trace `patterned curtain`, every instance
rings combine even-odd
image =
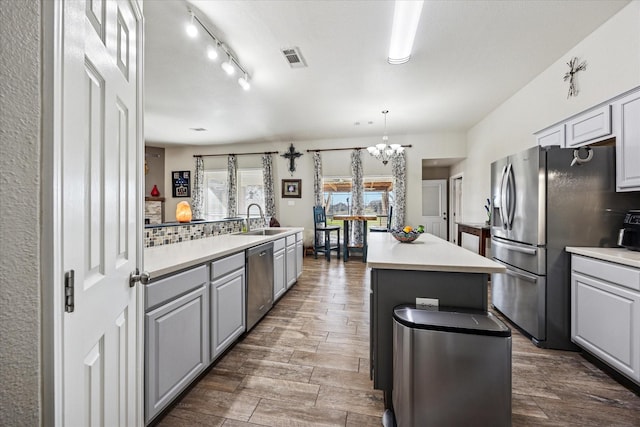
[[[352,215],[364,215],[364,201],[363,172],[361,154],[360,149],[355,149],[352,153],[351,158],[352,180],[352,190],[351,194],[352,198]],[[354,244],[358,245],[363,243],[363,231],[361,227],[354,226],[352,235]]]
[[[192,204],[192,214],[194,219],[204,219],[204,171],[204,162],[202,157],[196,157],[195,173],[193,185]]]
[[[320,152],[313,152],[314,174],[314,206],[323,206],[324,204],[323,196],[322,179],[322,164]]]
[[[391,162],[392,166],[393,188],[395,195],[395,205],[393,211],[393,223],[394,227],[401,227],[405,224],[406,196],[406,151],[403,152],[392,157]]]
[[[228,196],[227,217],[237,217],[237,159],[235,155],[229,155],[228,158],[227,172],[228,172],[227,180],[228,184]]]
[[[276,217],[276,210],[274,190],[274,184],[272,160],[272,154],[263,154],[262,159],[263,182],[264,186],[265,214],[268,222],[271,217]]]

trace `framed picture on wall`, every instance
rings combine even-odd
[[[301,198],[301,179],[282,179],[282,198]]]
[[[190,190],[190,171],[172,171],[172,185],[173,197],[177,198],[180,197],[191,197]]]

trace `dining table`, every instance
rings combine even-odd
[[[367,221],[372,221],[377,220],[377,215],[333,215],[333,220],[342,220],[344,226],[343,255],[343,261],[348,261],[350,249],[357,249],[362,251],[363,262],[366,262],[367,254]],[[363,240],[362,245],[350,245],[350,237],[349,230],[351,222],[358,222],[362,224],[363,230]]]

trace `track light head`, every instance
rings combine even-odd
[[[197,27],[195,26],[194,21],[194,14],[190,10],[190,14],[191,18],[189,23],[187,24],[186,29],[187,35],[192,38],[193,38],[197,37],[198,33]]]

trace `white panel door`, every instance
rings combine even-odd
[[[425,231],[435,235],[443,239],[447,240],[447,218],[448,214],[447,201],[447,180],[422,180],[422,218]]]
[[[135,0],[80,0],[60,2],[58,7],[62,17],[61,40],[62,71],[59,79],[61,86],[61,181],[60,206],[62,266],[66,274],[74,273],[74,305],[61,315],[62,338],[61,351],[62,402],[56,404],[62,411],[61,420],[65,426],[133,426],[140,423],[137,355],[138,332],[137,289],[129,286],[129,274],[137,268],[142,235],[139,208],[141,174],[139,166],[142,140],[140,136],[141,86],[142,20],[140,8]]]

